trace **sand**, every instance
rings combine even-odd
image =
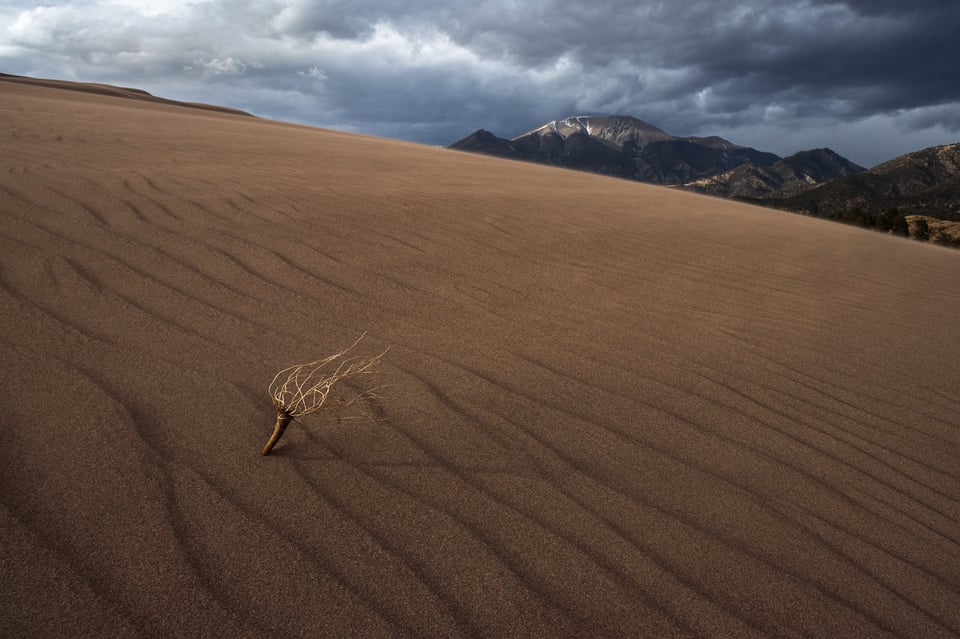
[[[960,252],[827,222],[627,181],[104,93],[94,87],[0,79],[0,358],[3,437],[0,464],[0,636],[9,637],[542,637],[959,636],[960,628]],[[375,378],[380,397],[349,407],[332,406],[292,424],[270,457],[259,456],[276,416],[265,389],[278,369],[333,353],[365,333],[360,354],[389,350]]]

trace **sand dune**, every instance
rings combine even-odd
[[[960,635],[960,252],[839,225],[625,181],[167,104],[0,79],[0,347],[4,444],[0,452],[2,636],[346,637],[855,636],[947,637]],[[363,353],[391,347],[375,382],[386,385],[375,402],[318,413],[292,425],[269,458],[258,456],[276,416],[265,389],[277,369],[337,351],[366,330]]]

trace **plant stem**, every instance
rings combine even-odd
[[[288,413],[278,410],[278,414],[273,433],[270,438],[264,446],[261,452],[262,457],[268,455],[283,433],[285,429],[293,417]]]

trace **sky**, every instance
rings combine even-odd
[[[4,0],[0,5],[0,71],[18,75],[115,84],[143,89],[161,97],[231,106],[264,117],[435,145],[448,145],[481,127],[509,139],[551,120],[574,115],[632,115],[677,135],[719,135],[731,141],[785,156],[804,149],[828,147],[867,167],[907,152],[960,139],[960,2],[921,0],[806,0],[653,2],[646,0],[372,0],[85,0],[41,3]]]

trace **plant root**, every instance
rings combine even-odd
[[[277,418],[273,432],[261,451],[261,455],[265,456],[269,454],[274,446],[279,440],[289,423],[294,418],[290,414],[280,410],[278,410]]]

